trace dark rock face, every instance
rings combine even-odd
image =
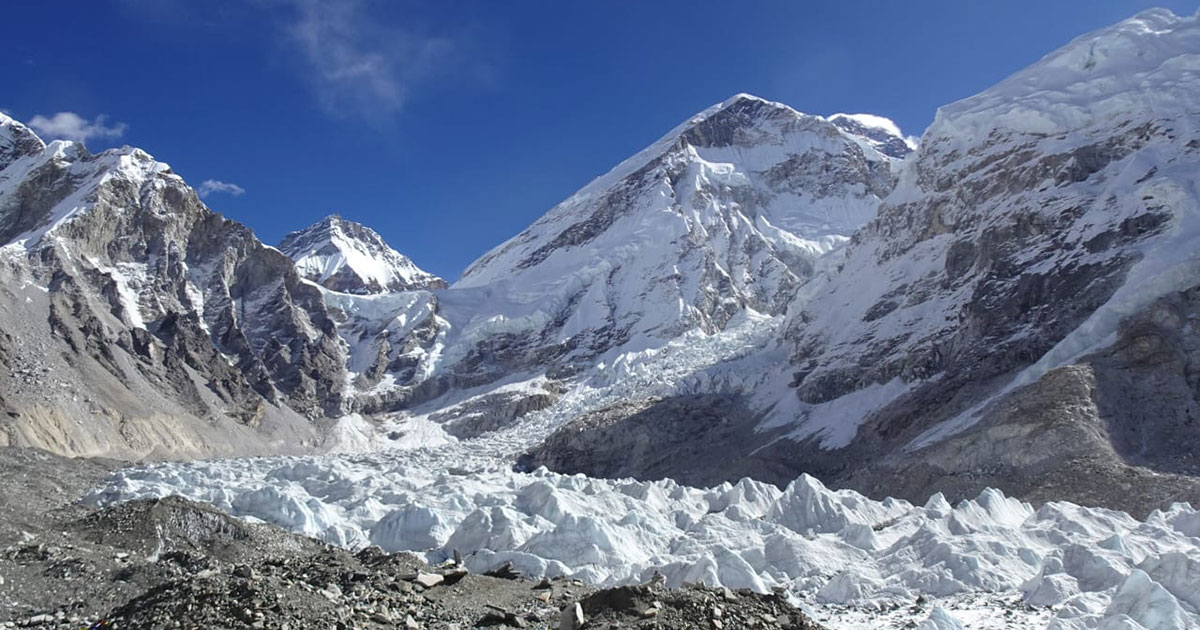
[[[446,425],[446,431],[458,439],[467,439],[511,426],[528,413],[547,408],[556,401],[555,393],[548,391],[544,393],[510,392],[489,393],[431,415],[429,419]]]
[[[804,467],[793,462],[758,456],[754,451],[776,434],[755,432],[762,413],[751,411],[741,397],[729,395],[696,395],[632,402],[594,412],[562,426],[537,447],[518,459],[518,468],[529,470],[542,466],[567,474],[581,473],[594,477],[650,479],[670,478],[687,485],[707,487],[748,476],[782,485],[796,478]]]
[[[341,403],[343,353],[319,291],[300,281],[289,259],[260,243],[246,227],[210,213],[181,181],[151,179],[135,188],[132,181],[100,189],[95,207],[55,232],[58,237],[79,245],[81,255],[107,269],[151,260],[146,266],[147,282],[139,291],[137,316],[158,342],[188,343],[180,337],[191,337],[193,347],[206,341],[247,377],[241,381],[270,403],[283,402],[305,414],[319,415],[336,411]],[[195,367],[211,382],[222,383],[217,376],[228,371],[198,362]],[[58,247],[51,250],[63,268],[67,268],[76,250]],[[120,310],[110,310],[112,316],[130,323],[133,314]],[[98,269],[95,277],[113,282],[113,273]],[[162,323],[167,325],[161,337],[155,335]]]
[[[805,470],[841,485],[920,500],[935,490],[960,498],[990,485],[1023,497],[1054,497],[1144,511],[1170,498],[1194,498],[1200,483],[1176,474],[1195,475],[1195,458],[1170,445],[1194,439],[1195,395],[1188,354],[1196,342],[1189,324],[1191,288],[1124,317],[1116,344],[1035,377],[1037,381],[1008,392],[1009,384],[1081,327],[1123,287],[1150,245],[1169,236],[1179,212],[1161,194],[1172,186],[1157,168],[1144,169],[1124,184],[1140,150],[1172,153],[1174,163],[1195,160],[1195,148],[1170,120],[1099,127],[1053,137],[998,132],[963,149],[935,135],[926,139],[910,167],[917,194],[882,205],[878,218],[856,235],[839,271],[829,279],[829,293],[796,313],[786,334],[793,344],[794,386],[801,402],[819,406],[879,384],[908,383],[905,391],[868,411],[852,443],[831,448],[814,439],[779,455],[808,463]],[[1133,485],[1102,480],[1151,479],[1152,471],[1169,474],[1150,496],[1120,491]],[[926,439],[942,422],[964,421],[964,414],[977,424],[953,437]],[[1107,191],[1126,184],[1131,192],[1117,196]],[[853,304],[848,308],[827,308],[840,300]]]
[[[4,216],[4,227],[0,229],[0,239],[6,242],[22,234],[35,229],[49,215],[50,209],[64,199],[72,191],[74,184],[71,178],[60,165],[49,163],[32,173],[32,178],[23,183],[12,201],[6,205]]]
[[[1052,370],[1036,382],[1018,389],[991,405],[982,421],[958,434],[901,458],[875,447],[878,460],[866,466],[829,470],[836,483],[877,495],[899,496],[915,500],[927,497],[930,491],[939,491],[957,499],[991,486],[1036,503],[1057,500],[1110,507],[1141,516],[1172,502],[1200,500],[1200,485],[1193,473],[1178,474],[1160,471],[1185,470],[1181,463],[1194,458],[1183,453],[1188,447],[1164,445],[1146,458],[1130,457],[1129,450],[1121,445],[1121,431],[1137,430],[1121,423],[1136,415],[1128,408],[1118,411],[1104,404],[1103,380],[1094,363],[1084,363]],[[1190,428],[1168,421],[1154,421],[1147,432],[1175,433],[1179,438],[1195,440]],[[847,458],[870,461],[872,450],[852,447],[838,453]]]
[[[1025,149],[997,151],[958,171],[954,177],[926,175],[933,192],[921,201],[882,206],[879,217],[855,238],[860,244],[847,266],[878,254],[875,264],[885,269],[889,261],[903,259],[934,239],[949,240],[942,268],[893,289],[859,318],[867,324],[888,316],[894,319],[939,299],[955,299],[961,306],[946,314],[951,320],[923,331],[906,330],[883,337],[866,326],[860,343],[869,359],[852,366],[822,369],[820,363],[836,361],[821,349],[824,340],[803,334],[803,315],[794,327],[797,363],[809,365],[797,387],[802,400],[814,403],[832,400],[871,383],[881,383],[896,377],[912,380],[934,377],[969,382],[990,378],[1036,360],[1112,296],[1139,255],[1130,247],[1164,229],[1166,216],[1149,207],[1106,232],[1085,240],[1068,237],[1093,219],[1084,217],[1083,206],[1093,203],[1088,194],[1065,189],[1060,194],[1034,195],[1047,178],[1073,181],[1074,159],[1060,155],[1045,157],[1033,148],[1017,143]],[[1143,130],[1133,130],[1123,141],[1105,137],[1075,152],[1113,154],[1112,147],[1144,143]],[[934,148],[924,149],[914,168],[920,173],[935,170],[927,164],[941,158]]]
[[[45,144],[33,132],[23,125],[5,117],[0,119],[0,171],[20,158],[38,155],[44,150]]]
[[[1200,289],[1200,285],[1186,291],[1169,294],[1123,322],[1116,343],[1102,352],[1087,357],[1083,362],[1092,368],[1095,380],[1094,399],[1098,417],[1104,421],[1114,452],[1128,463],[1168,473],[1200,476],[1200,402]]]
[[[902,139],[878,127],[870,127],[854,119],[844,116],[835,116],[830,119],[833,124],[844,130],[867,139],[873,143],[881,153],[897,158],[904,158],[914,150]]]
[[[337,415],[343,407],[345,352],[318,290],[302,282],[289,258],[261,244],[246,227],[211,213],[183,181],[142,151],[127,148],[90,156],[81,146],[57,143],[37,154],[33,143],[23,142],[24,158],[3,171],[8,184],[0,198],[0,229],[5,243],[21,234],[28,235],[4,248],[7,284],[20,291],[9,305],[15,316],[0,327],[28,341],[40,324],[18,311],[41,312],[51,337],[39,341],[39,354],[25,355],[22,361],[62,365],[52,375],[75,390],[101,393],[89,366],[93,364],[133,393],[145,387],[156,395],[142,404],[93,415],[92,422],[105,426],[130,413],[192,416],[199,432],[215,418],[227,418],[254,430],[271,408],[313,416]],[[18,414],[39,407],[52,416],[75,415],[78,393],[68,401],[56,395],[48,370],[42,392],[31,382],[26,395],[11,390],[7,402]],[[28,413],[15,421],[8,439],[73,452],[70,445],[45,443],[45,426]],[[114,453],[138,441],[133,430]],[[45,287],[41,296],[31,287]]]

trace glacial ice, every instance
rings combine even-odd
[[[701,490],[669,481],[606,480],[539,470],[518,474],[496,459],[472,456],[464,443],[358,455],[162,463],[121,470],[88,499],[96,505],[173,494],[211,503],[238,516],[266,521],[351,548],[371,545],[420,553],[434,563],[460,552],[471,571],[485,571],[507,561],[527,575],[572,576],[602,584],[643,583],[659,570],[671,585],[694,581],[766,591],[780,586],[814,609],[836,616],[842,608],[875,609],[907,605],[921,596],[941,606],[975,601],[976,610],[934,610],[918,627],[938,629],[963,627],[960,615],[1020,598],[1023,612],[1051,606],[1050,628],[1196,628],[1200,620],[1200,542],[1193,529],[1200,513],[1183,503],[1139,520],[1121,512],[1054,502],[1037,509],[992,489],[952,506],[938,494],[922,507],[895,498],[876,501],[850,490],[832,490],[804,475],[784,489],[747,479]]]
[[[710,488],[687,487],[671,480],[598,479],[539,470],[526,474],[512,471],[512,456],[579,414],[626,400],[714,386],[717,382],[758,378],[779,318],[749,316],[715,335],[691,333],[661,347],[617,354],[549,409],[529,414],[512,428],[461,441],[450,438],[425,415],[400,415],[375,428],[358,416],[344,419],[337,455],[145,464],[117,472],[87,500],[98,505],[175,494],[212,504],[240,517],[269,522],[352,549],[369,545],[416,552],[437,563],[460,551],[469,569],[479,572],[509,561],[527,576],[570,576],[601,584],[638,583],[661,571],[671,585],[694,581],[767,591],[781,586],[832,628],[872,628],[911,621],[931,627],[1002,628],[1196,628],[1200,620],[1200,511],[1181,503],[1140,520],[1121,512],[1054,501],[1037,508],[992,489],[954,505],[938,493],[919,506],[893,497],[877,501],[853,491],[830,489],[813,477],[801,476],[784,489],[749,479]],[[910,606],[920,597],[945,610],[941,616]],[[403,440],[379,442],[378,432],[404,432]],[[538,388],[536,379],[504,386],[513,390]]]

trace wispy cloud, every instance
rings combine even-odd
[[[504,35],[492,25],[486,27],[465,16],[424,10],[426,3],[389,0],[212,0],[203,3],[186,0],[117,0],[125,13],[160,28],[176,29],[195,37],[234,37],[251,32],[257,38],[265,29],[268,44],[277,52],[274,61],[292,71],[309,88],[317,105],[326,113],[338,119],[364,121],[380,127],[392,122],[411,99],[454,81],[490,88],[503,57]],[[257,63],[255,58],[246,58],[245,63]]]
[[[196,189],[197,193],[201,198],[205,198],[214,193],[225,193],[234,196],[239,196],[245,193],[245,189],[236,184],[225,182],[219,180],[209,179],[201,183]]]
[[[117,138],[123,135],[128,126],[124,123],[106,124],[107,117],[103,115],[97,116],[94,120],[90,121],[73,112],[59,112],[49,117],[38,115],[29,120],[28,125],[45,138],[60,139],[82,142],[95,138]]]
[[[416,86],[436,69],[450,62],[457,46],[452,38],[429,35],[387,23],[372,14],[370,5],[363,0],[280,0],[288,7],[290,16],[284,30],[285,42],[298,53],[298,69],[310,85],[321,107],[330,114],[342,118],[361,118],[373,122],[386,122],[402,109]]]

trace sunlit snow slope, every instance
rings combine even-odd
[[[747,309],[770,314],[783,313],[799,285],[811,276],[814,259],[844,242],[873,215],[879,200],[892,190],[895,164],[908,147],[897,137],[903,152],[880,153],[875,141],[816,116],[801,114],[784,105],[740,94],[701,113],[571,196],[523,232],[470,265],[455,289],[487,288],[521,304],[537,305],[543,319],[530,332],[571,345],[576,354],[596,353],[621,344],[634,349],[655,345],[688,329],[719,330],[735,315]]]
[[[1200,167],[1200,22],[1156,9],[1079,38],[984,92],[941,109],[873,221],[857,234],[834,271],[805,286],[807,297],[794,303],[785,335],[791,344],[791,361],[783,377],[791,388],[772,409],[767,426],[792,429],[790,450],[820,473],[869,492],[920,496],[933,487],[964,497],[992,484],[1026,496],[1093,499],[1124,495],[1139,483],[1161,488],[1162,477],[1144,476],[1130,467],[1146,467],[1160,473],[1200,474],[1200,451],[1184,446],[1200,443],[1200,390],[1196,382],[1200,272],[1200,193],[1194,184]],[[1043,479],[1055,479],[1053,492],[1036,489]],[[846,460],[870,465],[845,469]]]
[[[425,295],[347,297],[334,285],[326,300],[341,316],[338,330],[350,350],[349,382],[361,393],[356,411],[375,413],[410,410],[423,404],[447,407],[477,394],[491,418],[453,429],[461,434],[500,427],[531,408],[549,404],[557,393],[538,390],[531,398],[501,387],[538,378],[558,383],[552,390],[568,389],[642,352],[653,352],[688,334],[713,335],[751,318],[781,318],[801,286],[812,276],[821,256],[840,246],[872,216],[879,201],[894,185],[900,158],[911,150],[887,119],[857,117],[870,123],[848,125],[797,112],[787,106],[742,94],[701,112],[558,205],[526,230],[477,260],[452,287]],[[310,258],[298,256],[302,270]]]
[[[358,223],[346,220],[338,215],[331,215],[304,229],[288,234],[280,244],[279,249],[293,259],[301,275],[327,288],[346,293],[367,294],[445,287],[446,283],[439,278],[418,268],[409,258],[391,248],[376,232]]]

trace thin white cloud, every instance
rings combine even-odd
[[[371,15],[368,5],[362,0],[282,0],[289,9],[290,18],[284,29],[287,46],[298,52],[299,70],[313,90],[321,107],[330,114],[342,118],[363,118],[373,122],[387,121],[402,109],[416,84],[446,63],[456,50],[450,38],[425,35],[392,25]]]
[[[116,123],[109,126],[106,122],[106,116],[100,115],[90,121],[73,112],[59,112],[49,117],[41,115],[35,115],[27,124],[44,137],[51,139],[61,139],[82,142],[95,138],[120,138],[128,127],[125,123]]]
[[[224,182],[219,180],[210,179],[204,181],[196,189],[197,193],[201,198],[205,198],[214,193],[225,193],[234,196],[239,196],[245,193],[245,189],[236,184]]]

